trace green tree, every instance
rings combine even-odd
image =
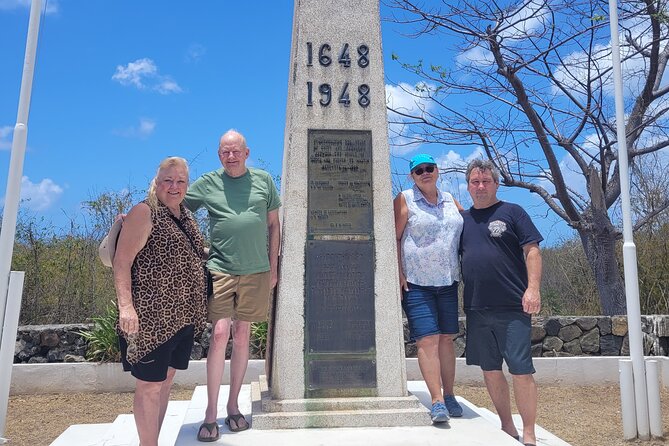
[[[406,69],[421,80],[413,90],[408,90],[423,106],[414,111],[394,109],[396,122],[404,142],[455,145],[479,150],[500,168],[502,185],[526,190],[540,196],[551,211],[576,230],[597,286],[602,313],[623,315],[626,311],[623,280],[616,252],[619,246],[620,230],[612,217],[620,197],[619,173],[611,68],[610,34],[606,5],[598,0],[568,1],[531,0],[503,2],[460,0],[449,2],[416,2],[412,0],[390,0],[389,4],[394,10],[394,21],[412,28],[416,37],[439,38],[452,50],[442,63],[402,63]],[[666,17],[666,0],[632,0],[620,3],[619,17],[624,41],[622,47],[626,93],[628,159],[634,163],[669,146],[667,94],[669,87],[663,80],[669,58],[669,29]],[[636,230],[669,206],[667,198],[662,196],[652,209],[637,209]],[[660,160],[666,172],[666,158]]]

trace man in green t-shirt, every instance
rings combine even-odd
[[[278,211],[280,200],[271,176],[263,170],[245,167],[249,152],[244,136],[234,130],[230,130],[221,137],[218,152],[223,168],[202,175],[189,188],[183,204],[193,212],[203,206],[209,213],[211,245],[207,264],[213,278],[213,294],[208,303],[208,317],[213,326],[207,358],[207,385],[208,403],[204,421],[198,432],[198,441],[213,441],[219,437],[217,418],[217,401],[225,363],[225,352],[231,330],[233,339],[230,376],[230,388],[225,423],[235,432],[247,429],[250,425],[238,409],[238,398],[249,359],[250,323],[267,320],[270,293],[276,284],[280,234]]]

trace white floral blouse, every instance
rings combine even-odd
[[[460,279],[459,255],[458,250],[463,226],[463,220],[450,193],[438,191],[438,201],[436,205],[429,203],[415,184],[412,188],[402,192],[408,208],[408,221],[401,239],[402,255],[402,263],[407,282],[423,286],[447,286]]]

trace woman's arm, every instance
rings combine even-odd
[[[394,201],[394,207],[395,225],[397,249],[398,263],[399,277],[401,289],[403,291],[408,291],[408,287],[402,264],[402,252],[401,241],[408,219],[408,209],[404,195],[401,193],[397,195]]]
[[[133,306],[131,288],[131,268],[137,254],[145,245],[152,230],[151,213],[149,206],[145,203],[140,203],[133,207],[124,219],[113,262],[114,281],[119,309],[119,323],[121,330],[127,334],[132,334],[139,331],[139,324],[137,314]]]

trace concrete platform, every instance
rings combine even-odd
[[[223,422],[226,416],[225,409],[229,388],[222,385],[218,403],[221,438],[212,444],[235,446],[254,444],[270,444],[274,446],[316,445],[323,446],[371,446],[379,444],[386,446],[442,446],[446,444],[456,444],[460,446],[519,446],[519,443],[501,431],[497,417],[489,411],[477,407],[463,398],[458,398],[464,409],[463,417],[451,419],[449,423],[439,426],[396,427],[322,428],[267,430],[253,429],[252,417],[251,386],[243,385],[240,397],[240,409],[246,416],[252,428],[244,432],[232,433]],[[159,446],[201,446],[196,437],[198,428],[203,419],[206,406],[206,387],[200,386],[195,389],[191,401],[170,401],[170,414],[166,418],[159,442]],[[70,426],[51,446],[138,446],[134,421],[131,415],[122,415],[112,424],[97,424]],[[429,393],[424,381],[409,381],[408,389],[426,406],[430,403]],[[570,446],[565,442],[537,426],[538,446]]]
[[[258,382],[251,383],[253,420],[254,429],[270,430],[284,429],[362,427],[431,426],[431,421],[428,409],[412,393],[405,397],[369,397],[347,398],[319,398],[280,400],[273,400],[268,389],[266,377],[261,375]]]

